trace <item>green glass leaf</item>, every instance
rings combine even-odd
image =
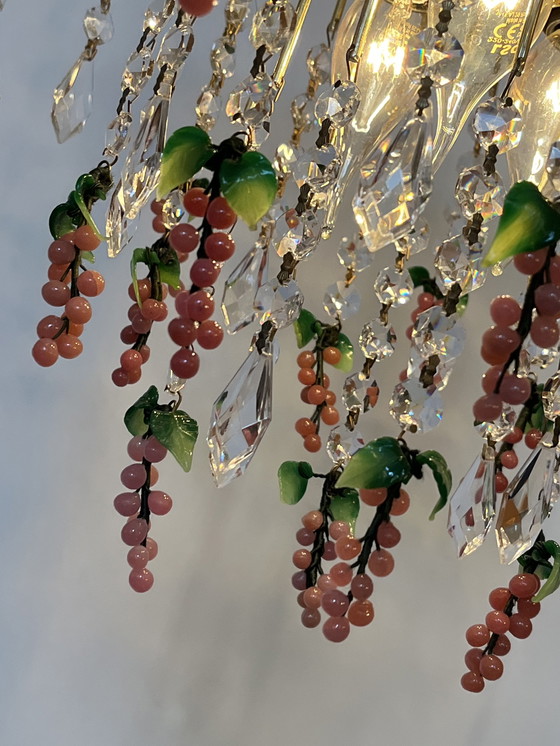
[[[517,254],[536,251],[545,247],[556,243],[560,238],[560,214],[545,199],[534,184],[526,181],[520,181],[512,187],[505,198],[503,210],[494,239],[482,263],[483,266],[491,266],[497,263]]]
[[[95,263],[95,256],[93,252],[91,251],[80,251],[80,259],[86,261],[90,263]]]
[[[98,229],[84,200],[83,196],[78,191],[72,192],[72,196],[82,215],[87,225],[89,226],[100,241],[106,241],[107,239]]]
[[[558,543],[549,540],[544,542],[544,546],[549,553],[554,562],[552,569],[548,577],[536,595],[531,599],[535,603],[539,602],[555,591],[560,587],[560,546]]]
[[[429,282],[431,278],[429,272],[425,267],[421,266],[414,266],[409,268],[409,273],[415,288],[423,286],[425,282]]]
[[[339,361],[334,367],[346,373],[348,373],[352,371],[354,363],[353,359],[354,349],[351,341],[345,334],[339,333],[338,340],[334,346],[339,349],[341,353],[341,357]]]
[[[456,309],[457,315],[461,316],[464,314],[468,306],[469,298],[468,294],[464,294],[459,300]]]
[[[268,212],[274,201],[278,189],[276,174],[270,161],[261,154],[255,151],[248,151],[238,159],[225,159],[221,166],[219,174],[221,189],[224,196],[231,207],[251,228],[255,227],[259,219]]]
[[[317,321],[314,315],[306,309],[302,309],[296,321],[293,326],[296,337],[296,340],[298,348],[304,347],[316,336],[315,327]]]
[[[297,504],[302,498],[307,490],[308,480],[302,473],[300,466],[300,462],[292,461],[286,461],[281,464],[278,470],[278,476],[280,493],[280,497],[283,502],[290,505]],[[311,466],[307,463],[306,466]]]
[[[190,471],[194,447],[198,436],[198,423],[186,413],[180,410],[172,411],[165,411],[154,409],[150,415],[149,426],[153,434],[168,450],[175,458],[185,472]]]
[[[198,127],[188,126],[176,130],[168,139],[162,154],[160,178],[157,189],[157,199],[160,200],[177,187],[189,181],[205,164],[214,153],[213,147],[209,135]]]
[[[158,262],[159,273],[161,282],[169,285],[175,289],[179,289],[181,285],[180,274],[180,263],[176,253],[171,247],[164,255],[160,255]]]
[[[137,303],[140,307],[142,304],[142,299],[141,301],[138,285],[138,281],[136,268],[138,263],[148,264],[149,260],[149,250],[147,249],[138,248],[133,251],[130,263],[130,268],[132,283]]]
[[[53,238],[57,239],[74,230],[76,227],[71,217],[68,213],[69,207],[68,203],[64,203],[56,206],[51,213],[49,220],[49,229]]]
[[[333,519],[337,521],[343,521],[349,524],[353,533],[359,513],[360,507],[360,499],[357,491],[353,489],[344,489],[332,496],[330,502],[330,509]]]
[[[369,489],[386,488],[398,482],[406,482],[410,479],[411,473],[410,466],[397,440],[389,437],[383,437],[369,443],[354,454],[349,461],[336,484],[337,488],[348,487]]]
[[[416,461],[422,465],[426,465],[431,469],[440,495],[439,499],[429,517],[430,520],[434,520],[435,516],[446,504],[452,485],[452,475],[445,459],[439,452],[433,450],[430,450],[419,453],[416,457]]]
[[[155,386],[151,386],[146,393],[137,400],[127,411],[124,417],[124,423],[131,435],[136,436],[143,436],[148,430],[148,425],[152,411],[158,404],[159,393]]]

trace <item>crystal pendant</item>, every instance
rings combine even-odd
[[[478,141],[486,149],[493,145],[497,146],[500,154],[505,152],[518,145],[522,134],[522,121],[521,114],[515,106],[505,106],[500,97],[494,97],[487,100],[476,109],[472,126]]]
[[[106,225],[106,233],[108,240],[108,256],[112,258],[116,257],[129,242],[135,233],[137,226],[136,221],[131,222],[126,218],[123,202],[124,198],[123,196],[122,183],[120,180],[113,192],[107,216]]]
[[[495,449],[485,443],[481,456],[476,458],[471,467],[450,498],[449,506],[448,531],[456,545],[459,557],[470,554],[480,547],[484,541],[494,521],[496,509],[495,474]]]
[[[127,61],[122,80],[122,84],[123,90],[127,91],[127,96],[137,96],[151,77],[154,69],[153,51],[153,47],[141,47],[140,49],[133,52]]]
[[[203,87],[197,100],[195,110],[197,117],[197,125],[206,131],[210,131],[215,126],[221,110],[221,98],[218,92],[210,86]]]
[[[337,254],[339,260],[341,264],[350,269],[355,273],[358,273],[370,266],[373,260],[373,256],[368,249],[360,235],[356,234],[352,238],[342,237]]]
[[[315,210],[307,210],[300,215],[293,210],[289,210],[278,222],[275,229],[276,239],[280,237],[276,247],[277,254],[282,257],[289,252],[293,254],[294,258],[300,261],[310,256],[321,240],[322,223],[318,220]],[[285,222],[290,227],[282,233],[282,227]]]
[[[300,94],[293,99],[291,105],[291,111],[294,129],[301,133],[306,132],[317,126],[317,122],[315,116],[315,100],[306,94]]]
[[[541,394],[542,403],[545,415],[549,420],[553,421],[558,417],[560,417],[560,372],[557,372],[547,381]]]
[[[342,391],[342,400],[348,412],[366,413],[377,401],[379,390],[375,382],[370,382],[360,371],[347,377],[345,380]]]
[[[523,344],[520,360],[523,371],[522,375],[529,375],[531,367],[539,367],[544,370],[556,360],[560,354],[558,348],[542,348],[537,346],[528,336]]]
[[[268,245],[258,240],[250,251],[244,256],[229,276],[225,283],[221,307],[225,322],[225,328],[229,334],[234,334],[252,322],[256,317],[257,313],[254,306],[256,294],[261,286],[266,281],[268,260]]]
[[[346,320],[359,311],[360,303],[360,294],[351,286],[346,286],[345,281],[339,281],[327,287],[323,301],[324,308],[328,315],[335,319]]]
[[[430,232],[429,224],[425,221],[421,221],[417,220],[414,225],[414,229],[409,233],[398,239],[395,243],[396,250],[408,258],[413,255],[419,253],[427,248],[429,242]]]
[[[156,35],[161,31],[167,20],[173,11],[175,3],[175,0],[151,0],[150,4],[145,12],[144,29],[149,30]]]
[[[228,24],[232,24],[239,27],[241,31],[241,26],[245,20],[249,13],[252,5],[252,0],[227,0],[225,11],[226,20]]]
[[[272,380],[274,363],[271,343],[268,341],[261,355],[255,347],[213,405],[210,427],[207,440],[210,451],[210,461],[212,473],[218,487],[223,487],[245,471],[257,449],[271,421],[272,407]]]
[[[414,287],[412,279],[408,270],[404,269],[400,271],[396,267],[391,267],[380,271],[374,283],[373,289],[380,302],[387,305],[402,305],[407,303],[411,298]]]
[[[501,178],[497,173],[491,174],[486,174],[482,166],[478,165],[464,170],[460,173],[455,190],[456,197],[465,218],[470,219],[479,212],[484,220],[491,219],[502,214],[505,191]]]
[[[329,457],[335,464],[340,464],[345,465],[350,459],[352,455],[365,445],[364,437],[357,429],[351,430],[345,425],[339,425],[331,430],[326,445],[326,450]]]
[[[161,215],[163,223],[168,230],[170,230],[182,220],[186,213],[183,201],[184,193],[182,189],[176,189],[171,192],[163,203]]]
[[[546,164],[546,171],[549,182],[556,192],[560,192],[560,141],[556,141],[552,145],[549,152]]]
[[[300,187],[306,183],[316,192],[329,188],[337,177],[340,165],[335,148],[331,144],[320,148],[315,147],[303,152],[295,152],[296,157],[293,169],[293,177],[296,183]]]
[[[298,158],[298,151],[291,143],[281,143],[276,150],[275,157],[273,163],[275,169],[277,173],[285,177],[292,174],[293,167]]]
[[[456,38],[447,32],[440,36],[436,28],[427,28],[409,39],[406,51],[405,62],[406,71],[414,83],[420,84],[423,77],[429,76],[437,87],[448,84],[458,76],[464,54],[463,49]]]
[[[174,25],[165,35],[161,43],[158,58],[158,65],[162,68],[165,64],[169,70],[176,72],[180,70],[193,48],[194,42],[194,37],[190,23],[184,22],[178,26]]]
[[[233,76],[235,69],[235,50],[234,41],[226,37],[222,37],[215,42],[212,47],[210,58],[212,69],[215,75],[221,79],[227,79]]]
[[[278,279],[274,278],[260,287],[255,296],[254,305],[259,323],[263,324],[269,320],[278,330],[295,322],[299,315],[304,302],[304,298],[295,280],[290,280],[285,284],[281,284]]]
[[[110,12],[104,12],[98,7],[92,7],[87,11],[83,21],[84,30],[89,41],[96,41],[100,45],[108,42],[113,38],[114,26]]]
[[[75,134],[79,133],[83,128],[92,111],[93,103],[93,63],[80,56],[76,62],[53,92],[53,105],[51,113],[52,122],[58,142],[63,143]]]
[[[255,78],[251,77],[247,78],[231,92],[226,107],[226,113],[233,123],[254,127],[258,126],[270,118],[272,114],[276,89],[273,80],[267,73],[261,72]]]
[[[553,488],[554,469],[556,461],[555,456],[555,449],[540,444],[531,453],[503,494],[503,500],[496,524],[496,537],[499,551],[500,561],[505,564],[509,564],[516,560],[520,555],[532,546],[550,512],[550,501]]]
[[[484,283],[486,276],[486,271],[481,266],[483,252],[482,247],[478,242],[470,246],[462,235],[457,235],[446,240],[436,248],[434,264],[440,280],[448,292],[453,285],[458,284],[461,288],[462,293],[469,293],[481,287]]]
[[[306,61],[308,72],[310,77],[317,86],[321,85],[330,79],[331,67],[331,57],[329,48],[325,44],[321,43],[310,50],[307,56]]]
[[[359,338],[359,345],[362,352],[366,358],[371,359],[381,360],[391,356],[394,352],[397,339],[395,332],[392,326],[384,325],[380,321],[374,320],[364,325]]]
[[[496,442],[500,441],[507,435],[513,431],[516,423],[517,415],[514,409],[509,404],[504,404],[502,410],[500,417],[496,420],[492,422],[482,422],[476,426],[477,431],[484,437]]]
[[[284,0],[269,1],[254,15],[250,37],[251,44],[257,49],[264,44],[269,54],[274,54],[280,51],[291,35],[295,21],[295,13],[291,3]]]
[[[173,394],[180,392],[184,387],[188,379],[183,379],[175,375],[172,370],[169,370],[165,390]]]
[[[443,361],[448,362],[460,356],[465,346],[466,334],[464,326],[454,316],[446,316],[441,306],[437,305],[422,312],[418,315],[412,330],[411,344],[415,347],[423,358],[427,359],[432,355],[436,355]]]
[[[428,113],[421,117],[413,118],[395,128],[370,155],[361,170],[361,177],[358,192],[353,201],[353,207],[357,223],[370,251],[376,251],[388,243],[399,239],[411,231],[415,220],[423,209],[431,192],[432,180],[432,153],[431,120]]]
[[[454,361],[441,360],[438,356],[433,355],[426,359],[420,355],[416,348],[413,345],[410,349],[406,372],[408,379],[419,380],[423,386],[435,386],[439,391],[446,387],[453,368]]]
[[[403,429],[411,430],[413,432],[426,432],[438,426],[443,416],[443,403],[439,393],[434,385],[425,388],[419,380],[407,379],[395,386],[389,405],[390,413]]]
[[[132,123],[132,117],[127,111],[122,111],[117,116],[108,126],[108,130],[106,144],[104,151],[104,155],[113,158],[117,157],[128,145],[130,138],[130,127]],[[112,133],[112,141],[109,140],[110,133]]]
[[[335,127],[341,127],[347,124],[354,116],[360,103],[360,93],[356,85],[349,81],[337,81],[330,89],[323,92],[318,98],[315,107],[315,115],[319,122],[328,119],[331,125]]]
[[[123,196],[125,212],[128,218],[135,219],[157,185],[160,173],[161,157],[166,138],[169,106],[169,100],[155,95],[142,113],[140,127],[133,146],[127,157],[122,174]]]

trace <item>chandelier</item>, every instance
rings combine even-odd
[[[294,424],[300,445],[290,459],[276,465],[266,487],[288,505],[302,504],[293,559],[294,605],[303,625],[336,644],[374,621],[373,590],[398,562],[401,516],[407,512],[419,480],[433,480],[433,532],[447,530],[460,558],[494,541],[498,562],[512,566],[509,585],[491,590],[487,616],[468,628],[463,688],[476,693],[503,674],[503,656],[531,631],[542,601],[560,586],[560,547],[545,525],[560,492],[560,256],[555,255],[560,233],[560,27],[553,0],[363,0],[322,2],[325,41],[308,50],[303,48],[311,0],[153,0],[139,21],[138,40],[122,71],[119,98],[99,160],[56,197],[49,220],[48,275],[40,293],[52,311],[39,321],[32,355],[45,369],[82,354],[82,334],[106,282],[94,263],[106,244],[109,257],[130,263],[128,319],[117,319],[122,347],[119,364],[106,370],[122,393],[122,410],[129,437],[114,508],[122,518],[130,587],[141,594],[152,588],[158,520],[172,509],[172,499],[162,488],[170,459],[189,473],[194,452],[206,450],[216,486],[225,487],[248,470],[281,403],[273,399],[273,376],[285,338],[295,339],[298,349],[296,371],[302,415]],[[479,446],[453,475],[445,452],[428,447],[424,434],[445,426],[444,390],[465,360],[466,320],[479,288],[521,275],[523,292],[498,293],[490,305],[491,326],[481,334],[482,389],[478,400],[446,402],[479,434]],[[51,119],[59,144],[80,135],[93,111],[93,69],[113,34],[110,0],[103,0],[84,15],[85,47],[53,92]],[[474,152],[454,177],[456,205],[446,234],[434,235],[426,216],[436,171],[448,169],[454,141],[467,129],[474,134]],[[208,424],[195,419],[188,385],[207,368],[223,373],[223,389],[208,393]],[[291,132],[275,126],[287,78],[300,58],[306,57],[306,77],[291,104]],[[225,338],[252,330],[247,355],[236,370],[219,351]],[[312,268],[337,255],[338,265],[313,308],[305,301],[318,293]],[[201,90],[185,92],[189,66],[208,65],[209,79]],[[222,30],[209,50],[196,45],[197,28],[209,23]],[[337,223],[352,213],[356,228],[350,236],[335,239]],[[411,324],[402,334],[395,319],[404,304],[411,304]],[[252,45],[251,65],[243,69],[236,60],[237,46]],[[386,361],[399,354],[407,365],[395,381]],[[171,347],[150,357],[150,345],[167,331]],[[173,131],[168,123],[175,112],[183,123]],[[151,210],[152,230],[140,224]]]

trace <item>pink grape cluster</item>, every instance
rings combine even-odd
[[[328,616],[322,627],[323,634],[331,642],[341,642],[348,637],[351,627],[362,627],[372,623],[374,616],[374,608],[370,599],[374,588],[371,576],[378,577],[387,577],[394,569],[394,559],[388,549],[396,546],[402,536],[389,517],[405,514],[410,504],[410,498],[406,490],[400,489],[397,497],[389,497],[386,489],[360,490],[360,497],[365,504],[379,508],[370,528],[362,539],[354,538],[347,522],[330,520],[320,511],[311,511],[302,517],[302,527],[296,534],[297,541],[303,548],[294,551],[292,560],[297,570],[292,579],[292,585],[299,591],[298,602],[303,609],[301,616],[302,625],[309,628],[317,627],[321,622],[321,610]],[[321,560],[335,562],[326,574],[322,572]]]
[[[146,592],[152,587],[154,580],[152,572],[147,569],[148,562],[154,559],[158,552],[157,542],[148,536],[151,527],[150,515],[165,515],[172,509],[172,499],[166,492],[153,489],[160,477],[155,464],[161,462],[167,454],[167,449],[152,435],[148,434],[144,436],[133,437],[128,443],[127,452],[133,462],[121,471],[121,482],[128,491],[118,494],[114,501],[114,507],[119,514],[128,519],[121,531],[122,541],[130,548],[126,557],[131,569],[129,576],[129,585],[137,592]]]
[[[485,623],[473,625],[466,630],[466,641],[472,646],[465,655],[465,662],[468,670],[461,679],[461,686],[468,691],[478,693],[484,689],[485,681],[495,681],[503,675],[503,663],[501,659],[510,651],[511,643],[507,633],[519,639],[524,639],[529,636],[532,630],[532,619],[540,612],[540,603],[534,603],[531,599],[538,591],[540,584],[538,577],[531,573],[516,574],[510,581],[508,588],[500,587],[493,590],[489,595],[489,600],[492,610],[486,616]]]
[[[202,226],[197,230],[191,223],[182,223],[173,227],[169,233],[169,243],[183,263],[198,247],[197,256],[190,268],[191,288],[182,290],[175,295],[175,308],[178,315],[169,322],[168,331],[170,337],[179,347],[170,360],[170,368],[178,378],[189,379],[196,375],[200,366],[200,357],[193,348],[194,343],[207,350],[215,349],[221,344],[224,334],[221,324],[212,319],[215,308],[213,296],[213,286],[219,276],[222,265],[232,256],[235,250],[235,242],[227,231],[235,224],[237,216],[222,196],[211,197],[201,187],[193,187],[187,191],[184,197],[184,205],[190,216],[203,218]]]
[[[70,359],[77,357],[84,349],[80,338],[84,325],[91,319],[92,309],[87,297],[95,297],[104,290],[105,280],[99,272],[83,269],[81,252],[92,252],[100,245],[100,240],[89,226],[84,225],[52,242],[47,252],[51,263],[48,272],[48,282],[42,286],[42,297],[50,305],[63,310],[61,315],[49,315],[40,320],[37,326],[38,339],[32,349],[32,357],[41,367],[49,367],[56,363],[59,357]]]
[[[481,356],[492,367],[483,375],[482,386],[485,394],[476,401],[473,407],[474,418],[481,422],[494,421],[501,415],[504,403],[516,405],[525,403],[531,394],[531,382],[528,377],[508,372],[508,368],[517,358],[524,340],[529,336],[534,344],[542,348],[555,348],[560,338],[560,331],[557,320],[560,316],[560,257],[550,256],[548,248],[536,252],[515,255],[514,264],[518,271],[531,277],[523,309],[512,296],[504,295],[494,298],[490,306],[490,312],[494,325],[485,332],[482,339]]]

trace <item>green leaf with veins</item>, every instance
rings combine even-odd
[[[416,461],[422,465],[428,466],[432,471],[439,493],[439,499],[429,517],[429,520],[434,520],[435,516],[446,504],[452,485],[452,475],[445,459],[439,452],[433,450],[430,450],[419,453],[416,457]]]
[[[335,346],[341,353],[341,357],[338,363],[332,366],[348,374],[353,368],[353,357],[354,349],[351,341],[345,334],[340,333]]]
[[[302,309],[296,321],[293,326],[296,337],[296,340],[298,348],[304,347],[316,336],[315,327],[317,321],[314,315],[306,309]]]
[[[180,263],[176,252],[171,248],[163,254],[160,254],[157,260],[160,278],[161,282],[169,285],[175,289],[179,289],[181,285],[180,274]]]
[[[90,263],[95,263],[95,256],[93,252],[91,251],[80,251],[80,259],[86,261]]]
[[[555,591],[560,587],[560,545],[554,541],[549,540],[544,542],[544,546],[553,560],[553,567],[548,577],[536,595],[531,599],[535,603],[539,602]]]
[[[360,506],[360,501],[358,493],[355,489],[343,489],[335,493],[331,498],[329,506],[333,519],[337,521],[344,521],[350,525],[352,532],[354,532],[357,519],[359,514]]]
[[[215,152],[208,134],[198,127],[188,126],[176,130],[169,138],[164,148],[162,156],[160,177],[157,189],[157,199],[160,200],[177,187],[189,181],[206,163]]]
[[[76,227],[72,219],[68,213],[69,207],[68,203],[64,203],[56,206],[51,213],[49,219],[49,229],[53,238],[58,239],[68,233],[72,232]]]
[[[143,436],[148,430],[148,425],[152,412],[158,404],[159,393],[155,386],[151,386],[126,412],[124,418],[124,423],[131,435],[136,436]]]
[[[138,263],[149,264],[149,260],[150,250],[145,248],[138,248],[133,251],[130,263],[131,278],[137,303],[141,307],[142,302],[139,291],[137,273],[136,268]]]
[[[221,166],[219,174],[221,191],[232,209],[252,228],[256,227],[257,222],[266,214],[272,205],[276,196],[278,187],[275,171],[270,161],[261,154],[255,151],[247,151],[238,159],[225,159]]]
[[[154,409],[151,413],[149,420],[150,430],[160,443],[165,446],[174,457],[185,472],[190,471],[194,447],[198,436],[198,423],[186,413],[180,410],[172,411],[165,411]]]
[[[306,491],[309,477],[304,476],[310,469],[312,474],[311,466],[307,462],[286,461],[281,464],[278,470],[278,477],[280,493],[280,497],[283,502],[290,505],[297,504],[302,498]]]
[[[411,476],[411,471],[409,463],[396,439],[388,437],[382,437],[367,444],[351,457],[336,484],[337,488],[344,487],[352,487],[358,489],[369,489],[386,488],[398,482],[407,483]]]

